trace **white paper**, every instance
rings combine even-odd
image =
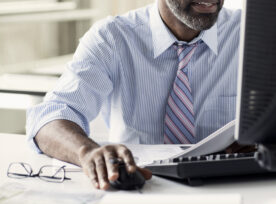
[[[160,160],[167,159],[182,152],[184,148],[190,148],[191,145],[135,145],[131,144],[133,145],[126,145],[131,151],[138,166],[143,166],[147,164],[149,164],[156,160]]]
[[[44,190],[34,189],[30,189],[25,192],[25,193],[11,199],[4,203],[7,204],[27,203],[30,204],[48,204],[52,203],[59,204],[83,204],[81,203],[88,204],[97,204],[99,200],[103,197],[104,193],[88,192],[83,192],[58,191],[48,190],[42,189]]]
[[[0,186],[0,204],[3,201],[5,201],[12,198],[17,196],[25,192],[26,190],[26,188],[22,185],[18,183],[6,183]]]
[[[101,200],[99,204],[143,204],[179,204],[241,204],[241,196],[238,194],[188,194],[184,195],[170,194],[156,194],[152,195],[128,194],[108,194]]]
[[[81,190],[75,191],[77,190],[63,189],[62,191],[58,190],[54,190],[46,185],[30,187],[26,188],[23,184],[17,183],[7,183],[0,186],[0,203],[11,204],[19,204],[23,203],[34,204],[38,204],[36,203],[43,204],[55,203],[62,204],[78,204],[82,203],[89,204],[96,204],[103,197],[105,192],[86,190]]]
[[[213,153],[218,152],[225,149],[235,141],[234,135],[235,131],[235,120],[233,120],[221,128],[204,139],[198,143],[183,151],[179,154],[173,156],[173,158],[180,157],[196,156],[209,154]]]

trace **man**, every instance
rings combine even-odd
[[[27,131],[30,143],[38,152],[43,152],[52,157],[81,166],[96,188],[105,189],[109,188],[109,180],[116,180],[118,176],[117,166],[108,161],[118,157],[126,163],[129,173],[139,169],[147,180],[151,177],[151,173],[136,166],[131,153],[122,143],[152,144],[174,143],[177,139],[167,135],[176,130],[168,126],[170,121],[166,121],[169,100],[178,74],[179,58],[184,48],[193,48],[184,57],[187,61],[183,69],[189,82],[188,86],[192,95],[191,110],[193,123],[190,130],[191,136],[182,140],[191,143],[196,143],[231,120],[235,117],[236,77],[238,62],[238,52],[240,12],[232,12],[222,8],[224,0],[158,0],[156,4],[131,12],[126,15],[113,18],[108,18],[93,26],[82,39],[73,59],[54,90],[47,95],[43,103],[31,109],[28,113]],[[119,145],[99,146],[96,142],[89,138],[89,122],[95,118],[101,110],[110,130],[110,141]]]

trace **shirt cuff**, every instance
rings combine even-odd
[[[55,120],[67,120],[75,123],[81,127],[86,133],[88,136],[90,131],[89,129],[89,125],[85,123],[82,119],[75,114],[70,114],[70,116],[61,115],[57,114],[58,115],[53,115],[49,117],[49,116],[43,119],[35,118],[37,119],[32,119],[27,126],[27,141],[29,145],[31,148],[32,149],[38,153],[42,153],[42,152],[39,148],[34,139],[37,134],[42,127],[46,125],[46,124]],[[33,114],[32,113],[30,117],[32,117]]]

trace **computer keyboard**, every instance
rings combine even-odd
[[[197,179],[201,179],[213,177],[232,176],[245,175],[267,173],[269,172],[258,165],[257,156],[257,152],[252,152],[250,153],[245,153],[223,154],[216,154],[208,155],[193,157],[180,157],[171,159],[154,161],[154,163],[144,166],[148,169],[151,170],[154,175],[158,175],[168,177],[179,179],[186,179],[192,185]]]

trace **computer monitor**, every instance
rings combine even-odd
[[[259,144],[259,160],[262,165],[267,168],[276,170],[276,0],[244,0],[243,16],[241,28],[240,57],[239,77],[238,84],[237,111],[237,121],[235,137],[239,143],[248,145],[255,144]]]

